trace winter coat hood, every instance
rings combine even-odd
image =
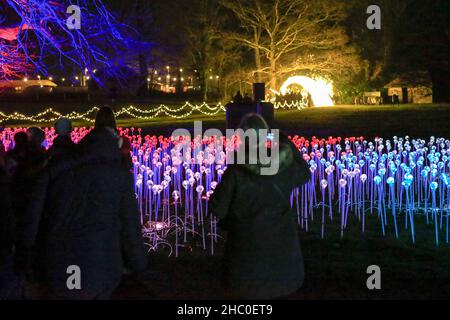
[[[279,147],[278,153],[272,154],[271,161],[269,164],[265,164],[259,163],[255,164],[251,164],[247,163],[240,166],[250,172],[254,174],[261,175],[261,169],[265,168],[274,167],[278,167],[278,174],[284,171],[292,165],[294,161],[294,153],[291,144],[282,142]]]
[[[120,152],[117,137],[113,133],[106,129],[94,129],[79,143],[80,153],[82,157],[88,155],[91,157],[95,157],[110,160],[115,160],[120,161]]]

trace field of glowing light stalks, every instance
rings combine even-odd
[[[412,247],[418,241],[423,241],[416,232],[416,224],[423,224],[433,232],[426,233],[434,238],[429,240],[437,246],[449,245],[450,181],[450,140],[432,137],[428,140],[394,137],[388,140],[377,138],[370,142],[361,137],[314,139],[309,140],[299,136],[291,136],[290,138],[309,165],[313,177],[308,183],[293,190],[290,199],[294,216],[302,232],[319,232],[321,238],[326,238],[328,225],[340,230],[340,236],[344,237],[349,228],[358,228],[362,234],[369,229],[378,231],[380,237],[391,236],[397,238],[406,233]],[[135,180],[135,192],[139,205],[143,234],[148,251],[162,251],[175,257],[199,248],[214,254],[218,245],[223,239],[217,220],[209,210],[208,202],[226,169],[226,152],[232,152],[236,147],[236,140],[197,137],[190,141],[190,147],[173,153],[176,144],[181,142],[167,137],[142,135],[140,129],[119,129],[121,135],[131,139],[132,172]],[[13,135],[22,128],[4,130],[1,135],[1,142],[7,150],[13,147]],[[79,142],[90,130],[77,127],[72,134],[73,142]],[[56,135],[53,129],[45,129],[46,135],[45,147],[50,147]],[[217,143],[222,143],[224,152],[215,153]]]

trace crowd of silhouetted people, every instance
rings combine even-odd
[[[0,144],[0,299],[110,299],[120,283],[125,270],[142,282],[149,273],[133,179],[130,141],[118,133],[113,111],[106,106],[97,112],[94,128],[76,145],[71,140],[72,124],[68,119],[59,119],[55,125],[56,137],[48,150],[44,149],[45,133],[40,128],[34,127],[16,133],[8,151]],[[279,172],[272,176],[261,176],[265,163],[230,165],[210,200],[211,210],[219,219],[221,228],[228,233],[225,250],[223,279],[225,287],[240,298],[269,298],[285,296],[297,290],[303,282],[303,262],[294,218],[289,203],[289,197],[293,188],[306,182],[311,174],[307,165],[291,142],[286,138],[279,141]],[[268,125],[261,116],[254,114],[244,117],[240,127],[244,130],[268,130]],[[262,140],[248,148],[266,148],[266,141]]]
[[[48,151],[44,147],[45,133],[40,128],[34,127],[15,133],[12,148],[6,151],[1,145],[0,166],[1,204],[0,229],[0,299],[17,299],[30,298],[30,284],[37,284],[34,292],[39,298],[60,299],[108,299],[119,284],[125,267],[137,273],[145,271],[147,263],[141,233],[139,214],[134,193],[133,179],[131,174],[130,143],[125,137],[119,137],[113,112],[110,108],[104,107],[97,114],[94,128],[77,146],[71,140],[72,124],[68,119],[59,119],[55,125],[56,137]],[[82,279],[71,279],[74,288],[69,282],[70,270],[78,270]],[[77,288],[77,282],[83,283],[82,288]]]

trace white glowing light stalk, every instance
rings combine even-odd
[[[313,102],[316,107],[329,106],[335,106],[331,98],[333,94],[332,87],[331,83],[329,83],[322,79],[317,79],[315,80],[308,77],[302,76],[294,76],[287,79],[282,86],[280,90],[281,94],[285,95],[289,86],[295,84],[301,85],[303,88],[311,94],[311,98]]]

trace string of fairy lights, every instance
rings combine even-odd
[[[214,105],[210,105],[205,102],[197,105],[187,102],[185,104],[175,108],[162,104],[157,107],[143,109],[133,106],[125,107],[115,112],[116,118],[121,119],[151,120],[161,117],[166,116],[176,119],[184,119],[196,113],[201,115],[210,116],[215,116],[226,111],[225,106],[221,103]],[[82,113],[74,111],[67,114],[63,114],[50,108],[45,109],[45,110],[34,115],[27,115],[17,112],[6,114],[0,111],[0,121],[18,121],[38,123],[51,123],[63,117],[75,121],[85,121],[91,123],[95,122],[95,113],[100,109],[97,107],[94,107]],[[278,102],[274,103],[275,109],[303,109],[306,105],[299,100],[294,102]]]

